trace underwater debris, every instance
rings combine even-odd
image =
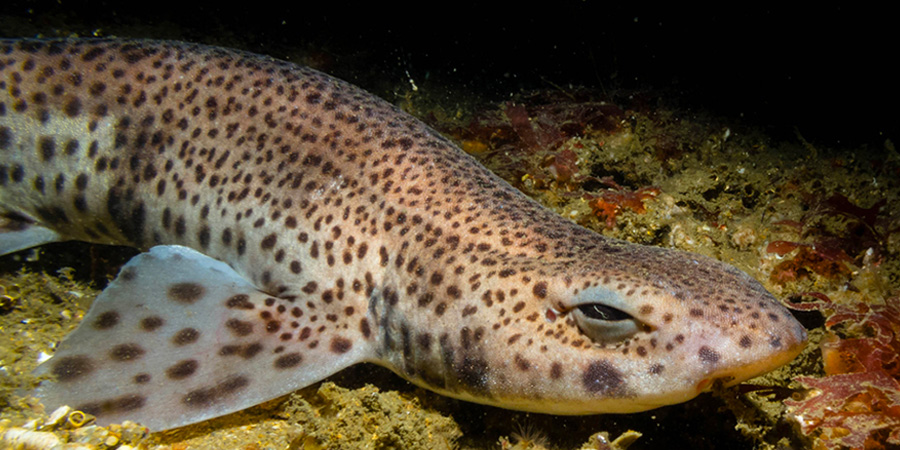
[[[643,435],[642,433],[632,430],[628,430],[611,441],[608,432],[599,432],[592,436],[593,444],[593,448],[600,450],[625,450]],[[581,448],[584,450],[591,448],[586,445]]]
[[[9,313],[19,304],[20,291],[18,285],[13,284],[9,286],[0,283],[0,315]]]
[[[53,411],[49,416],[32,420],[20,426],[12,426],[9,420],[0,421],[0,448],[11,448],[27,450],[71,450],[104,449],[131,450],[139,447],[149,433],[148,429],[134,422],[126,421],[121,424],[114,424],[104,427],[93,425],[93,417],[85,413],[66,406],[62,406]]]

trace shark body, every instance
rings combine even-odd
[[[367,92],[312,69],[244,52],[176,42],[103,40],[0,40],[0,254],[69,239],[137,247],[146,251],[129,262],[96,301],[82,324],[38,370],[55,376],[39,390],[48,406],[67,404],[98,416],[101,423],[131,419],[161,431],[239,410],[314,383],[350,365],[366,361],[386,366],[410,381],[449,396],[514,409],[560,414],[635,412],[688,400],[716,383],[733,384],[787,363],[804,347],[806,331],[759,283],[735,268],[703,256],[618,241],[581,228],[528,199],[427,126]]]

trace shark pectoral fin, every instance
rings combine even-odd
[[[45,382],[38,391],[49,409],[65,404],[97,416],[101,425],[130,419],[157,431],[178,427],[237,411],[299,389],[364,359],[365,346],[354,342],[344,329],[329,328],[316,318],[301,296],[293,302],[263,294],[227,265],[183,246],[159,246],[132,259],[95,301],[81,325],[61,343],[54,357],[40,366],[36,372],[52,374],[55,381]]]
[[[4,255],[25,249],[48,243],[63,240],[57,232],[29,221],[15,214],[4,214],[0,213],[0,255]]]

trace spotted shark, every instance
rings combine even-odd
[[[385,366],[413,383],[451,397],[511,409],[566,415],[635,412],[686,401],[715,385],[730,386],[790,362],[805,345],[806,331],[762,285],[738,269],[704,256],[610,239],[585,229],[545,209],[484,168],[445,137],[376,96],[310,68],[240,51],[179,42],[110,39],[28,40],[0,40],[0,255],[64,239],[141,248],[95,301],[83,321],[36,371],[49,378],[37,392],[49,408],[65,404],[97,416],[101,424],[131,419],[157,430],[171,429],[237,411],[307,386],[356,363],[369,362]]]

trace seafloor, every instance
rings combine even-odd
[[[396,104],[432,125],[513,185],[568,219],[610,237],[705,254],[743,269],[793,309],[810,334],[809,347],[793,363],[770,374],[683,404],[638,414],[564,417],[514,412],[448,399],[412,386],[384,369],[369,365],[357,366],[301,391],[236,414],[168,432],[149,435],[137,424],[99,428],[72,414],[51,419],[29,392],[40,380],[29,374],[66,334],[74,329],[101,287],[133,253],[126,249],[62,243],[0,257],[0,447],[33,448],[176,449],[209,448],[272,449],[528,449],[693,448],[697,449],[890,448],[900,446],[900,184],[900,154],[888,138],[877,146],[826,147],[807,142],[801,130],[789,138],[769,136],[766,130],[669,104],[651,91],[605,93],[573,88],[554,88],[524,93],[500,103],[444,102],[441,87],[421,82],[401,87]]]

